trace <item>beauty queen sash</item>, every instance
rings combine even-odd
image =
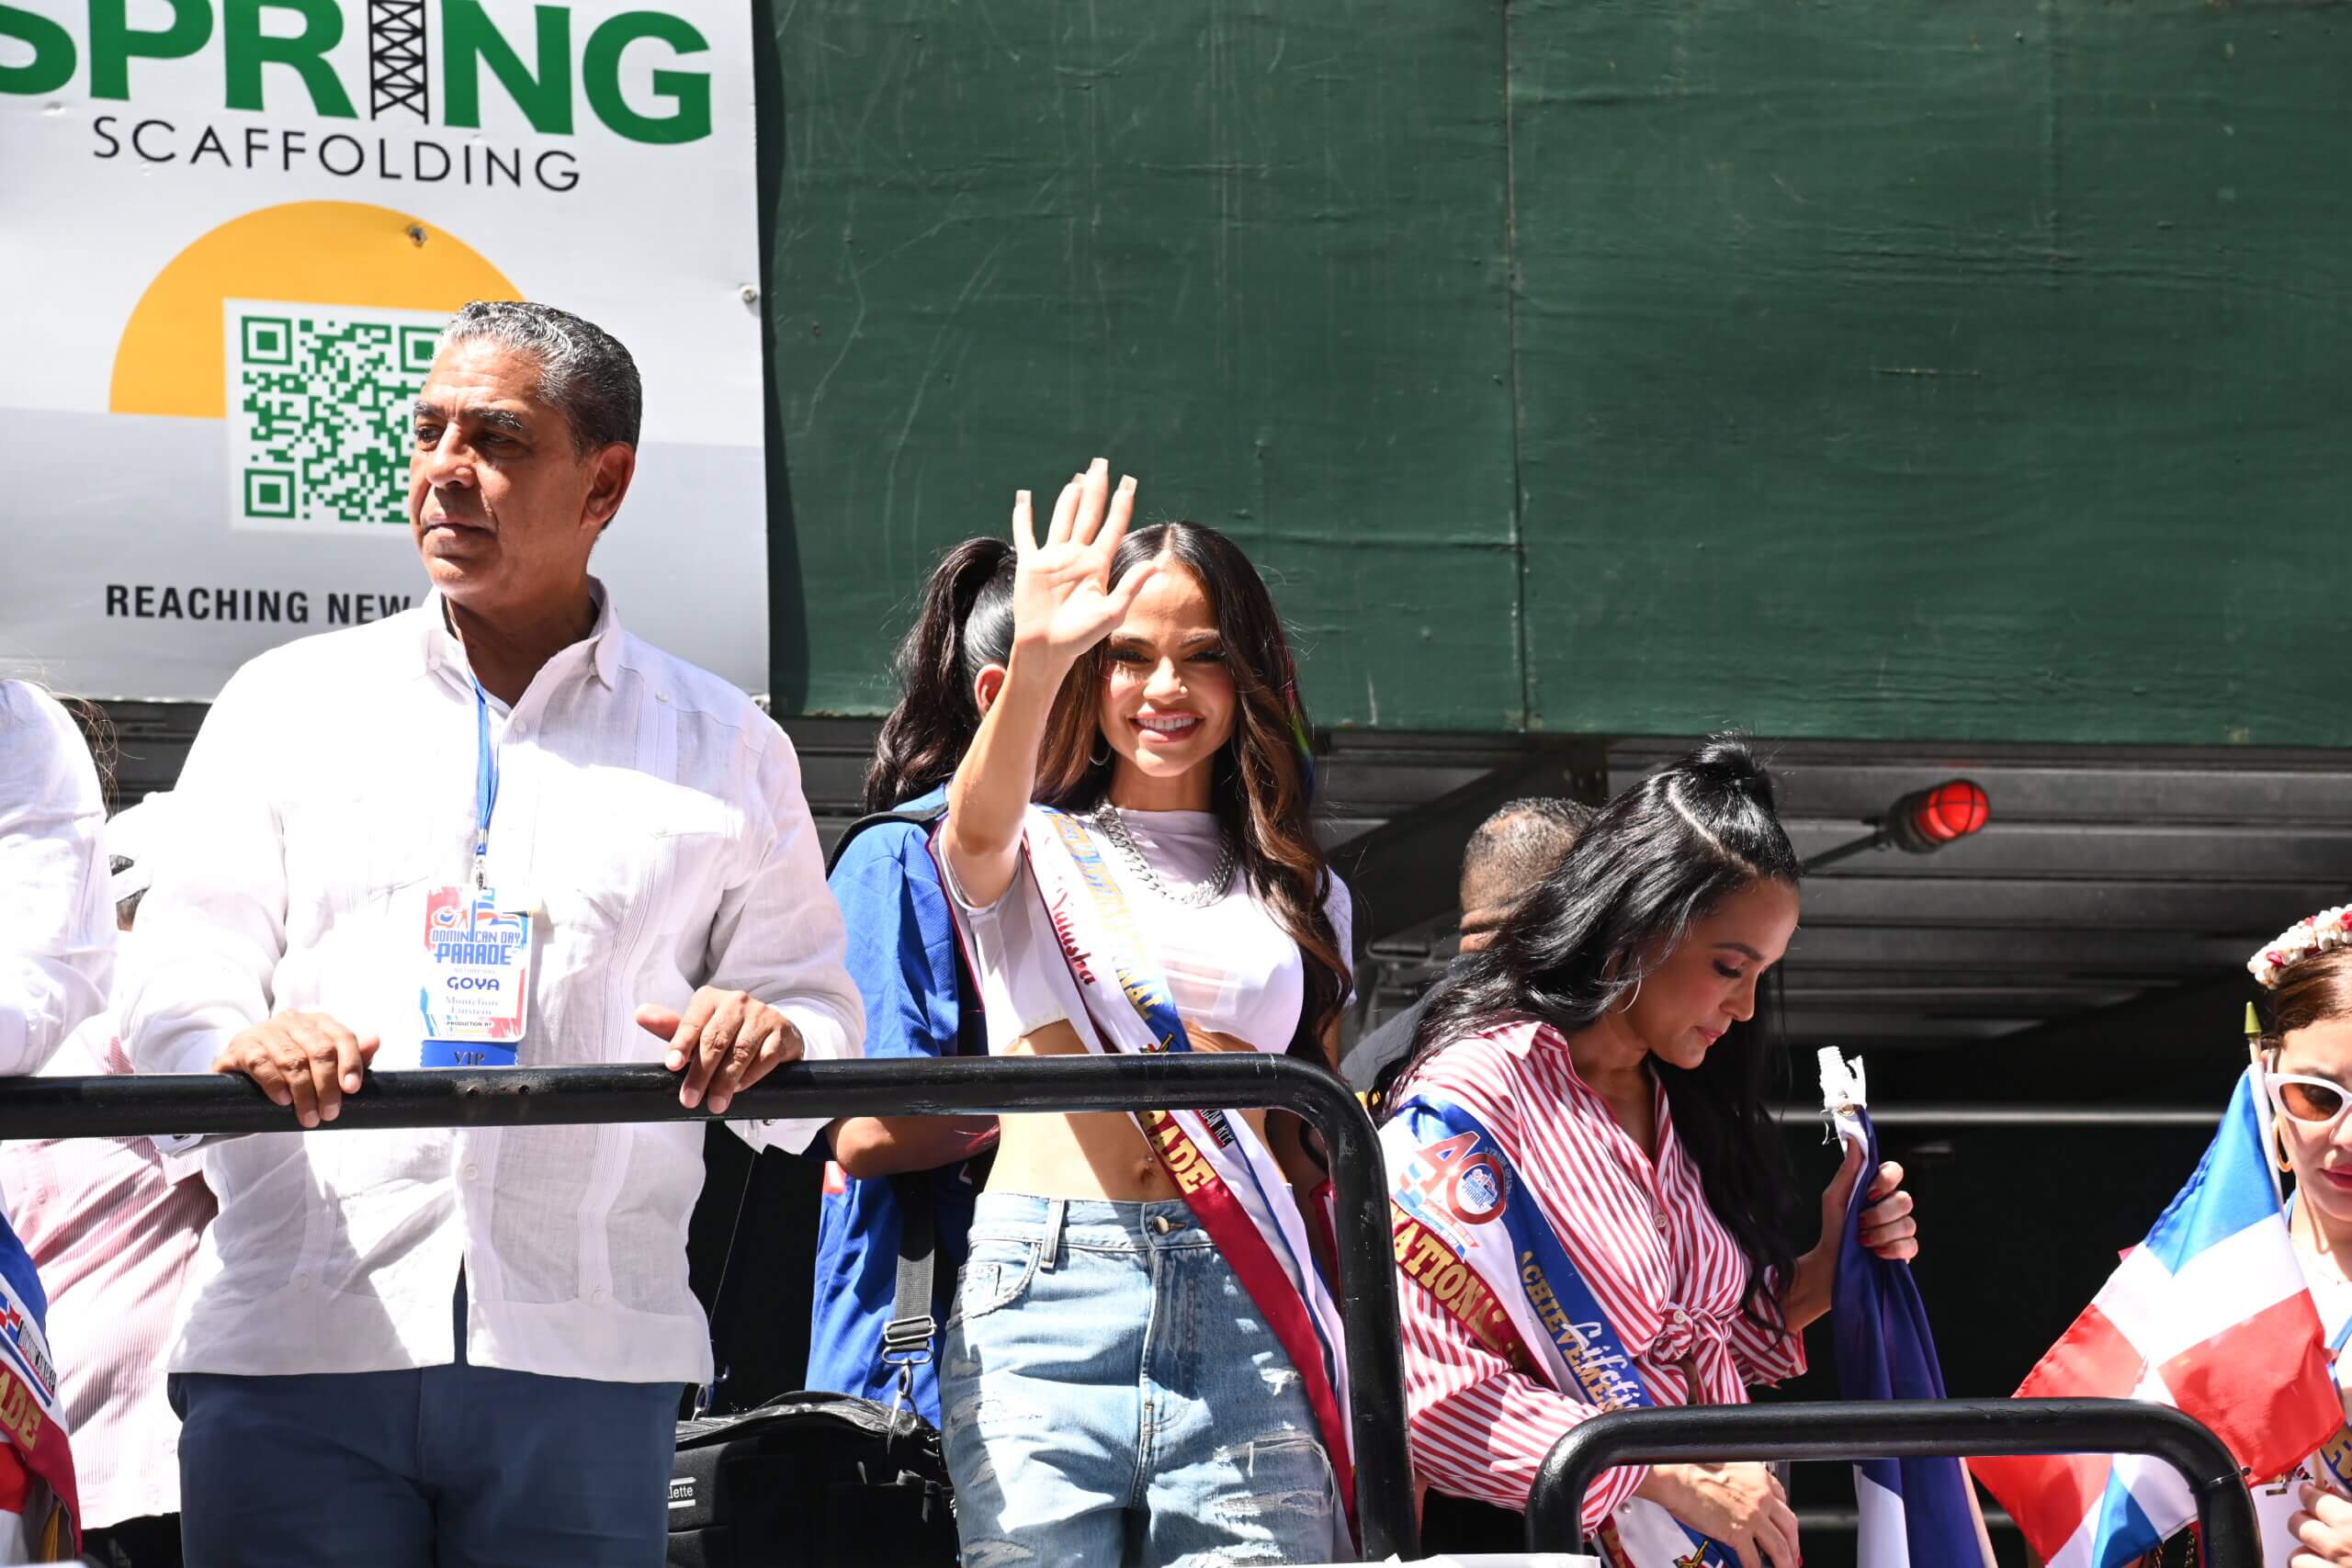
[[[36,1485],[11,1507],[24,1521],[26,1539],[49,1553],[47,1561],[69,1561],[77,1554],[80,1509],[73,1458],[57,1397],[57,1379],[44,1334],[46,1300],[30,1258],[4,1215],[0,1215],[0,1433],[32,1479],[47,1486],[47,1498]]]
[[[1608,1410],[1657,1404],[1631,1355],[1498,1141],[1470,1111],[1426,1088],[1408,1094],[1380,1132],[1391,1188],[1395,1254],[1402,1280],[1423,1291],[1480,1344],[1523,1373],[1575,1399]],[[1598,1550],[1619,1568],[1738,1568],[1731,1549],[1683,1526],[1660,1506],[1636,1497],[1621,1506],[1600,1530]]]
[[[1353,1532],[1355,1498],[1342,1318],[1315,1263],[1300,1210],[1270,1151],[1244,1118],[1226,1111],[1150,1111],[1135,1113],[1148,1144],[1236,1275],[1301,1377]],[[1193,1048],[1164,977],[1136,926],[1125,895],[1084,826],[1062,811],[1033,806],[1024,827],[1034,880],[1089,1016],[1069,1021],[1090,1053],[1189,1053]]]

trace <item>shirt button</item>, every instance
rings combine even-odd
[[[298,1274],[294,1277],[293,1283],[297,1292],[307,1292],[311,1289],[311,1281],[310,1276]]]
[[[1669,1220],[1666,1213],[1661,1210],[1654,1213],[1654,1221],[1656,1227],[1661,1235],[1667,1233],[1669,1227]]]
[[[601,1286],[592,1287],[589,1297],[593,1301],[601,1302],[605,1298],[606,1292],[605,1289]]]
[[[463,1168],[461,1173],[462,1179],[469,1182],[478,1181],[481,1174],[479,1165],[473,1162],[468,1162]]]

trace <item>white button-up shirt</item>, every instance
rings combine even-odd
[[[102,837],[105,813],[93,760],[77,727],[58,702],[27,682],[0,680],[0,1076],[31,1074],[58,1051],[75,1028],[106,1007],[116,944],[116,924]]]
[[[263,1134],[209,1145],[204,1170],[220,1203],[182,1300],[170,1369],[246,1375],[397,1370],[453,1361],[450,1301],[462,1261],[469,1297],[467,1359],[477,1365],[616,1382],[706,1381],[712,1368],[705,1318],[687,1284],[686,1224],[703,1179],[700,1122]],[[146,963],[122,1010],[130,1055],[141,1072],[205,1073],[233,1034],[283,1010],[318,1010],[382,1042],[375,1067],[418,1067],[426,891],[470,879],[476,819],[478,698],[469,669],[437,595],[384,622],[291,643],[257,658],[235,674],[211,709],[180,779],[173,846],[139,915]],[[658,1061],[667,1046],[633,1021],[640,1003],[680,1010],[702,984],[750,991],[791,1019],[811,1060],[857,1055],[865,1021],[791,745],[742,693],[625,633],[603,591],[594,631],[546,664],[498,728],[499,782],[486,869],[503,903],[536,905],[527,1022],[522,1065]],[[733,1122],[754,1145],[805,1145],[820,1122]]]

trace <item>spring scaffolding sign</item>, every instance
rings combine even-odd
[[[748,687],[764,683],[764,488],[749,11],[729,0],[522,5],[447,0],[19,0],[0,7],[0,265],[20,285],[0,301],[12,353],[0,360],[0,459],[52,515],[25,518],[39,558],[0,586],[0,671],[29,663],[56,685],[95,695],[207,698],[243,660],[310,626],[243,615],[171,616],[173,605],[408,603],[424,587],[408,539],[408,411],[433,363],[439,323],[470,299],[537,299],[597,321],[634,351],[647,390],[639,481],[598,558],[608,578],[693,558],[708,574],[675,602],[628,600],[632,627]],[[74,482],[100,463],[109,486]]]

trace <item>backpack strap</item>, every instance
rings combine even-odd
[[[889,823],[902,823],[927,828],[946,816],[947,805],[944,801],[936,805],[918,809],[900,808],[865,815],[853,822],[836,843],[826,860],[826,875],[830,877],[852,842],[868,829]]]
[[[894,1418],[899,1408],[912,1408],[914,1369],[933,1359],[933,1343],[939,1325],[935,1316],[936,1237],[933,1178],[929,1171],[904,1173],[890,1179],[899,1212],[899,1244],[893,1314],[882,1332],[881,1360],[899,1369],[891,1408]]]
[[[939,1325],[935,1314],[936,1256],[935,1183],[931,1171],[904,1172],[890,1179],[899,1214],[899,1247],[892,1316],[882,1332],[881,1359],[899,1369],[892,1409],[911,1408],[914,1368],[931,1362]],[[899,822],[927,829],[946,815],[944,802],[925,808],[872,813],[854,821],[837,843],[828,864],[828,875],[857,835],[886,823]],[[957,950],[958,1011],[957,1055],[965,1054],[976,1032],[985,1053],[985,1026],[972,1002],[977,993]]]
[[[936,1243],[932,1176],[926,1171],[890,1178],[901,1210],[900,1248],[893,1316],[883,1331],[883,1359],[900,1366],[899,1394],[910,1403],[912,1368],[930,1360],[937,1325],[933,1311]],[[732,1261],[744,1229],[758,1158],[739,1199],[709,1315],[715,1352],[730,1320]],[[853,841],[865,831],[892,822],[927,828],[946,815],[944,802],[930,807],[870,813],[853,821],[826,858],[826,875],[831,875]],[[960,1055],[975,1038],[985,1055],[985,1025],[975,1004],[978,992],[957,953],[959,1019],[956,1049]],[[728,1380],[729,1369],[717,1361],[713,1382],[695,1391],[695,1416],[718,1413],[717,1386]]]
[[[956,1055],[988,1055],[989,1052],[987,1030],[976,977],[970,973],[962,943],[956,944],[958,1014]],[[890,823],[901,823],[927,829],[944,818],[948,807],[944,803],[919,809],[901,809],[868,814],[851,823],[828,857],[826,869],[829,879],[852,842],[868,829]]]

